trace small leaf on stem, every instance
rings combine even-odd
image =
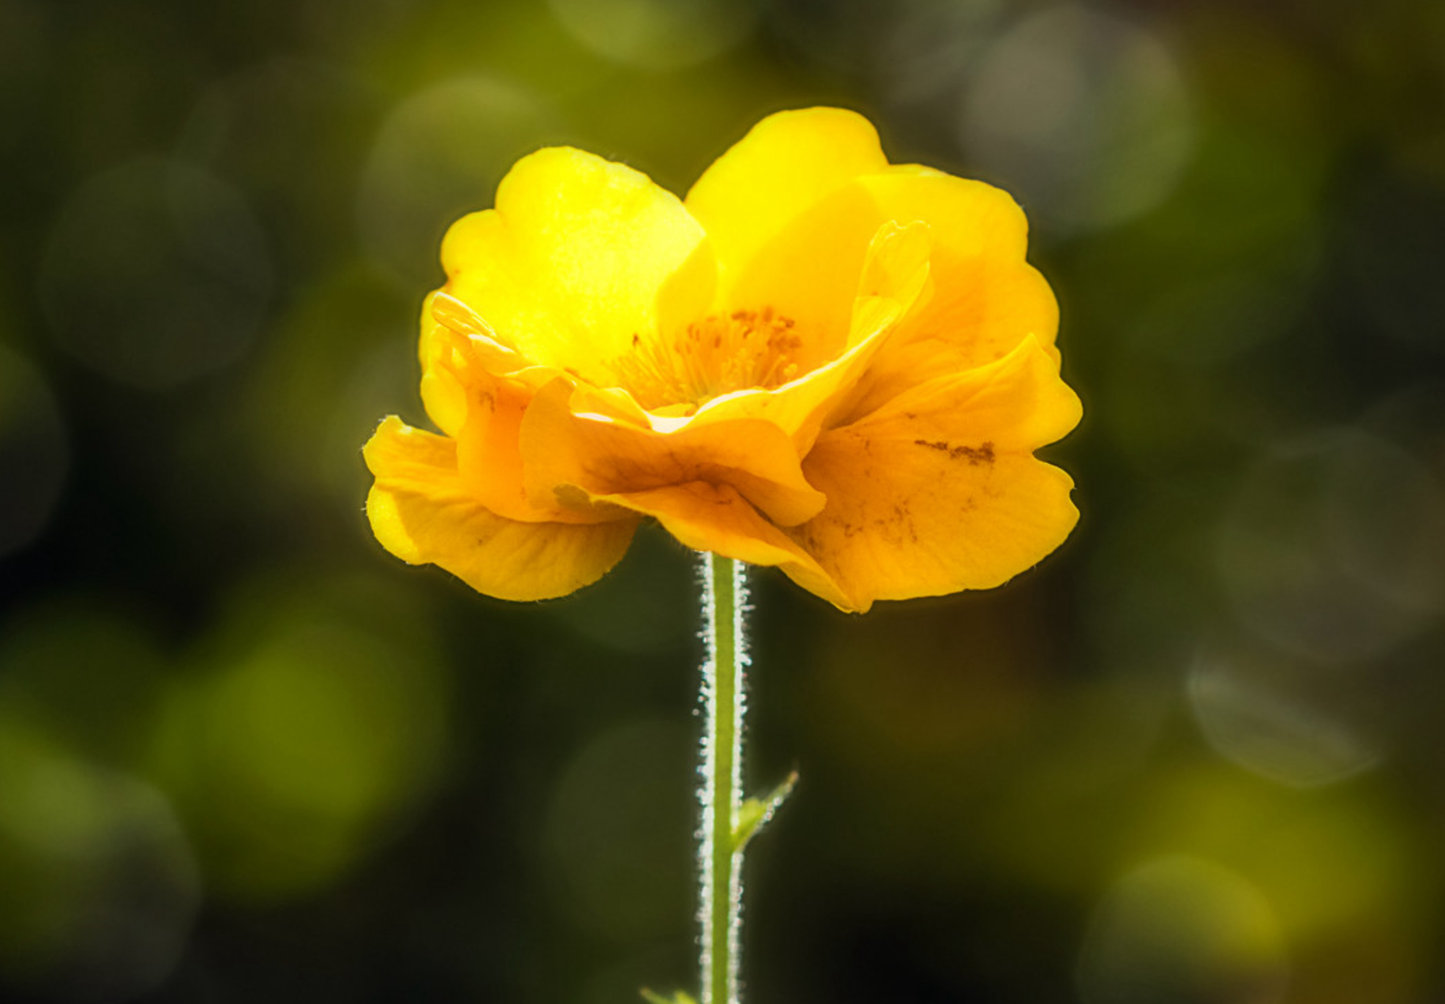
[[[770,820],[778,808],[792,791],[799,777],[796,770],[764,798],[746,798],[739,809],[732,836],[732,849],[734,853],[741,851],[750,838]]]
[[[672,997],[664,997],[646,988],[641,988],[640,995],[650,1004],[696,1004],[695,999],[682,991],[675,991]]]

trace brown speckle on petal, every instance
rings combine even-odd
[[[947,453],[952,460],[967,459],[970,465],[987,464],[993,464],[996,458],[994,444],[989,440],[976,447],[960,445],[955,446],[945,441],[933,441],[917,439],[913,441],[917,445]]]

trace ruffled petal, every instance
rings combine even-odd
[[[989,185],[914,166],[900,166],[847,179],[782,226],[733,269],[724,293],[736,305],[755,307],[764,303],[795,320],[808,341],[797,357],[803,370],[819,366],[847,351],[852,284],[881,226],[926,224],[931,240],[930,259],[931,295],[889,337],[843,410],[852,415],[866,414],[895,394],[934,375],[971,368],[1006,356],[1031,334],[1052,354],[1058,319],[1057,304],[1046,282],[1025,260],[1028,227],[1022,212],[1010,195]]]
[[[705,312],[714,297],[715,267],[702,228],[676,198],[633,169],[572,148],[548,148],[520,160],[498,187],[495,209],[471,214],[454,223],[443,242],[442,261],[449,277],[445,292],[474,312],[503,350],[513,350],[528,363],[563,370],[604,387],[613,382],[610,363],[631,349],[635,339],[657,338],[659,310],[671,315]],[[423,342],[431,337],[424,317]]]
[[[861,176],[858,180],[885,217],[900,220],[925,220],[939,232],[938,247],[950,256],[963,257],[987,256],[1022,260],[1027,248],[1027,220],[1022,210],[1008,193],[984,182],[962,178],[929,168],[912,165],[894,165],[885,172]]]
[[[730,485],[780,525],[797,525],[820,512],[826,500],[804,478],[790,439],[772,423],[750,419],[686,427],[668,434],[593,412],[576,413],[573,387],[560,379],[539,392],[522,419],[521,448],[529,499],[535,507],[563,504],[577,500],[577,488],[591,497],[647,490],[696,481]]]
[[[840,356],[777,388],[756,388],[722,396],[705,404],[686,423],[699,426],[753,418],[768,421],[790,435],[799,454],[806,454],[820,430],[831,422],[896,326],[922,300],[926,300],[930,286],[931,229],[919,222],[904,227],[885,221],[872,237],[860,274],[854,272],[849,328]]]
[[[764,518],[731,485],[692,482],[652,490],[597,496],[596,501],[622,507],[656,518],[667,531],[687,547],[756,565],[781,567],[797,584],[844,610],[856,609],[853,601],[810,555]]]
[[[779,112],[764,119],[707,170],[686,196],[687,209],[706,227],[725,274],[733,274],[748,264],[756,252],[796,216],[838,187],[856,176],[885,170],[887,163],[874,128],[863,116],[833,107]]]
[[[476,390],[467,423],[456,440],[457,460],[460,478],[467,491],[489,510],[507,518],[527,522],[597,523],[615,517],[611,514],[561,505],[552,495],[529,496],[520,440],[522,423],[535,398],[530,389],[511,380],[493,378],[485,388]]]
[[[850,426],[873,429],[885,424],[904,423],[918,438],[992,442],[997,453],[1030,452],[1062,438],[1078,424],[1083,410],[1077,394],[1060,378],[1058,361],[1030,335],[1007,356],[988,365],[961,372],[944,374],[922,383]]]
[[[421,337],[419,341],[419,353],[422,371],[420,389],[423,405],[428,416],[437,427],[449,436],[456,436],[466,421],[468,393],[464,382],[457,371],[460,363],[448,330],[440,326],[434,317],[434,305],[438,293],[431,293],[424,301],[421,318]]]
[[[1053,358],[1031,338],[1010,355],[994,364],[926,382],[852,425],[824,432],[803,465],[806,476],[828,496],[828,505],[817,518],[787,531],[864,610],[876,599],[902,599],[996,586],[1042,559],[1065,539],[1079,516],[1069,497],[1073,482],[1066,473],[1033,457],[1031,451],[1066,434],[1080,419],[1079,400],[1059,378]]]
[[[908,229],[914,219],[885,218],[865,188],[850,180],[795,217],[762,246],[736,272],[723,294],[732,305],[749,309],[765,305],[794,320],[804,343],[794,357],[805,372],[836,358],[850,346],[855,300],[860,291],[859,277],[879,255],[879,238],[885,233]],[[929,241],[915,240],[922,248],[925,262],[931,250],[931,233]],[[895,237],[889,238],[895,256],[902,243]]]
[[[494,514],[465,489],[458,471],[455,446],[450,439],[410,428],[394,416],[385,419],[364,449],[365,460],[376,479],[367,499],[367,514],[376,538],[394,555],[412,564],[432,563],[442,567],[484,594],[508,600],[536,600],[565,595],[600,578],[623,556],[630,542],[637,520],[629,518],[588,525],[519,522]]]
[[[1056,361],[1059,355],[1053,346],[1058,324],[1058,305],[1046,281],[1025,260],[1028,223],[1010,195],[984,183],[957,178],[924,168],[903,167],[884,174],[858,179],[857,183],[885,218],[928,221],[935,239],[931,264],[933,294],[928,303],[909,317],[879,353],[849,410],[856,415],[866,414],[896,394],[935,374],[957,372],[998,360],[1014,351],[1025,338],[1032,335]]]

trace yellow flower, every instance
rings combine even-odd
[[[865,611],[876,599],[900,599],[996,586],[1056,549],[1077,522],[1069,475],[1032,455],[1077,425],[1080,402],[1058,375],[1057,306],[1047,283],[1025,260],[1026,221],[1016,204],[1000,190],[923,167],[888,164],[872,125],[851,111],[819,108],[773,114],[716,162],[681,201],[632,169],[571,148],[542,149],[517,163],[498,188],[495,208],[463,217],[447,233],[441,252],[448,279],[424,304],[421,328],[422,399],[441,436],[386,418],[364,450],[375,480],[366,509],[379,542],[405,562],[438,564],[485,594],[519,601],[559,596],[597,580],[621,558],[640,519],[652,517],[688,547],[783,570],[795,582],[845,610]]]

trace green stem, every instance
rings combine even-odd
[[[746,663],[742,628],[743,592],[741,564],[713,554],[704,557],[705,602],[707,622],[708,657],[704,667],[703,690],[707,722],[703,748],[703,819],[700,850],[703,1004],[737,1004],[737,982],[740,927],[742,849],[734,839],[741,804],[741,744],[743,709],[743,670]]]

